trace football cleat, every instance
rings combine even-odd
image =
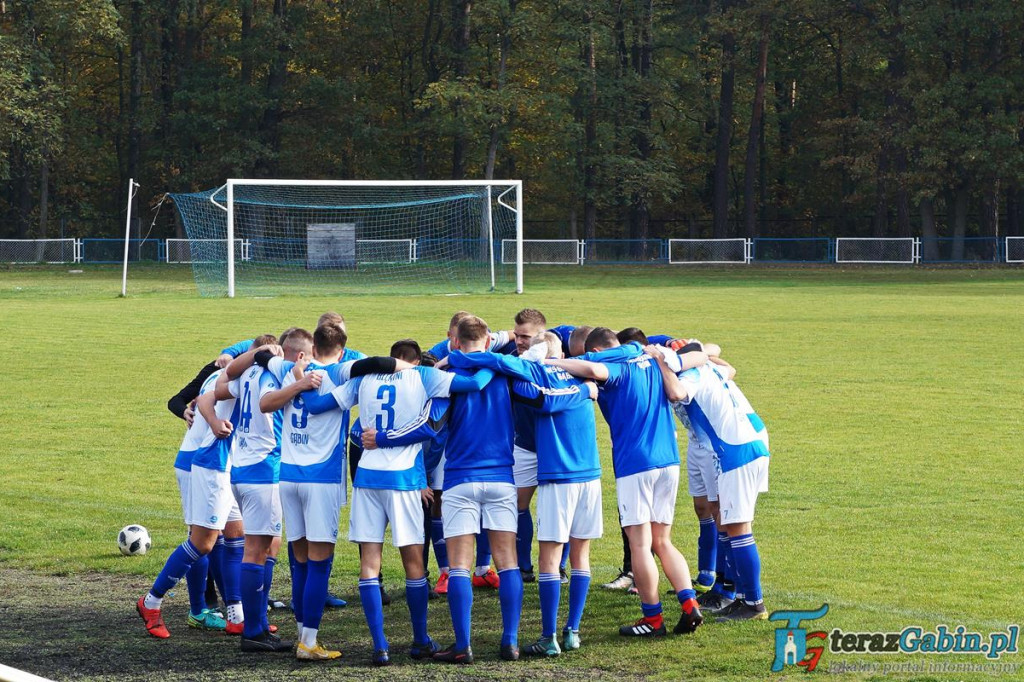
[[[498,589],[500,584],[500,579],[497,573],[493,568],[489,568],[489,570],[482,576],[474,574],[472,578],[472,587],[489,587],[493,589]]]
[[[471,664],[474,660],[471,648],[467,646],[465,649],[457,650],[453,644],[452,646],[434,653],[432,658],[434,661],[457,664]]]
[[[725,609],[735,602],[735,600],[727,598],[716,592],[711,591],[698,595],[696,600],[702,611],[712,614],[719,615]]]
[[[727,608],[722,610],[718,614],[717,622],[725,622],[751,620],[764,620],[768,618],[768,613],[763,603],[753,604],[749,604],[742,600],[736,600]]]
[[[692,581],[693,588],[698,594],[702,594],[707,592],[711,589],[712,585],[705,585],[697,581]]]
[[[667,632],[662,619],[656,620],[645,617],[640,619],[632,625],[625,625],[620,627],[619,634],[625,637],[656,637],[665,636]],[[660,624],[656,626],[654,623],[660,621]]]
[[[307,647],[300,642],[296,648],[296,657],[298,660],[319,661],[333,660],[341,657],[342,653],[338,651],[329,650],[319,644],[311,648]]]
[[[626,593],[630,595],[638,595],[638,589],[634,582],[626,591]]]
[[[163,621],[160,609],[147,609],[144,604],[146,596],[140,597],[136,605],[137,611],[144,621],[148,633],[155,638],[165,639],[171,636]]]
[[[448,584],[449,574],[446,570],[446,572],[442,572],[438,579],[437,583],[434,590],[437,594],[442,595],[446,595],[448,590]]]
[[[632,572],[628,572],[622,571],[616,578],[611,581],[601,585],[602,589],[615,590],[625,590],[633,586],[633,576]]]
[[[521,570],[522,579],[524,583],[532,583],[537,581],[536,573],[532,570]]]
[[[380,667],[390,665],[391,662],[388,649],[379,649],[374,651],[373,662],[374,665]]]
[[[569,583],[569,577],[564,567],[559,569],[560,577],[560,582],[563,586]]]
[[[561,650],[554,636],[550,637],[542,637],[535,642],[522,649],[522,653],[529,656],[533,656],[546,657],[550,658],[560,656]]]
[[[253,638],[249,638],[242,636],[240,645],[241,651],[254,653],[259,652],[271,652],[275,653],[290,652],[293,646],[292,642],[286,641],[268,632],[263,632],[258,636]]]
[[[385,590],[383,582],[381,581],[379,586],[382,606],[387,606],[391,604],[392,600],[391,598]]]
[[[562,647],[565,651],[576,650],[580,648],[581,642],[579,632],[567,628],[562,631],[563,641]]]
[[[500,659],[507,661],[518,661],[520,657],[520,650],[517,645],[507,644],[503,644],[500,648]]]
[[[439,645],[431,639],[429,639],[424,643],[414,643],[410,649],[409,654],[412,659],[417,660],[429,659],[440,650]]]
[[[694,603],[688,614],[684,609],[681,615],[680,619],[672,632],[676,634],[689,634],[694,632],[704,621],[703,616],[698,606]]]
[[[200,614],[196,615],[189,613],[187,620],[188,626],[199,629],[224,631],[227,622],[217,613],[209,609],[204,609]]]
[[[226,634],[231,636],[242,635],[244,628],[244,623],[242,622],[235,623],[227,622],[224,630]]]
[[[329,592],[325,600],[325,608],[343,608],[347,606],[347,601]]]

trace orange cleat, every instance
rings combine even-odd
[[[146,596],[140,597],[136,605],[137,611],[144,621],[148,633],[155,638],[166,639],[171,636],[163,621],[160,609],[147,609],[144,604]]]
[[[225,634],[233,636],[239,635],[243,635],[244,626],[244,622],[233,623],[228,621],[225,628]]]
[[[442,572],[439,577],[436,585],[435,590],[438,594],[442,594],[446,595],[448,591],[448,584],[449,576],[448,572]]]
[[[472,587],[489,587],[493,589],[498,589],[500,584],[500,579],[494,568],[490,568],[487,573],[482,576],[479,576],[474,573],[472,580]]]

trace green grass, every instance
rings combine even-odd
[[[463,296],[285,296],[271,299],[199,299],[188,268],[136,268],[130,274],[128,299],[119,299],[120,273],[114,266],[71,273],[65,267],[0,270],[0,318],[8,343],[0,349],[0,360],[8,368],[0,401],[0,621],[17,591],[47,574],[75,576],[65,583],[102,579],[131,593],[158,572],[167,553],[181,538],[180,508],[171,467],[182,425],[166,411],[165,402],[226,344],[264,332],[311,325],[324,310],[333,309],[347,316],[351,347],[384,354],[392,340],[410,335],[428,346],[443,335],[450,314],[461,307],[476,312],[498,329],[521,307],[539,307],[551,322],[635,326],[716,341],[739,371],[737,381],[767,424],[772,442],[771,491],[759,503],[756,525],[769,609],[809,609],[828,601],[828,616],[815,629],[894,630],[943,623],[989,632],[1020,620],[1024,274],[1019,270],[813,269],[752,268],[741,270],[644,267],[527,269],[527,293]],[[770,677],[774,623],[706,627],[693,638],[621,642],[614,628],[638,616],[634,598],[594,590],[584,618],[584,649],[554,662],[496,663],[497,602],[490,594],[477,598],[474,644],[485,659],[471,671],[486,677],[746,679]],[[230,649],[232,665],[211,663],[216,674],[264,678],[310,672],[289,659],[261,659],[259,666],[238,658],[234,647],[209,645],[208,639],[170,621],[176,644],[187,654],[221,661],[216,652]],[[370,645],[356,597],[352,608],[327,615],[323,638],[351,651],[339,672],[377,677],[365,669]],[[605,538],[591,553],[595,585],[613,576],[621,559],[607,431],[599,418],[599,439],[606,466]],[[140,637],[129,602],[113,597],[88,608],[104,610],[131,639],[123,654],[135,660],[140,675],[159,645]],[[0,640],[0,662],[19,661],[34,672],[72,674],[49,659],[31,657],[29,633]],[[115,532],[130,521],[149,527],[157,544],[146,558],[122,558],[116,553]],[[696,526],[683,485],[677,507],[676,544],[695,563]],[[340,544],[332,584],[347,595],[355,595],[355,548]],[[821,667],[840,662],[981,661],[980,657],[844,657],[826,652]],[[397,603],[385,613],[395,651],[409,637],[405,605]],[[521,639],[526,642],[540,631],[536,589],[528,586]],[[451,636],[444,603],[431,603],[431,629],[443,642]],[[399,585],[400,565],[394,552],[386,552],[385,579]],[[388,678],[422,678],[424,668],[399,663]],[[67,635],[68,649],[90,643],[88,631]],[[104,677],[103,666],[74,670],[74,676]]]

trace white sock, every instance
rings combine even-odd
[[[241,603],[236,603],[227,605],[227,620],[234,624],[243,623],[244,617]]]
[[[475,569],[474,574],[481,577],[487,574],[490,569],[490,565],[486,566],[477,566]]]
[[[439,570],[440,574],[444,575],[449,573],[449,568],[450,567],[446,566],[445,567],[441,567]]]
[[[304,627],[302,633],[301,638],[301,642],[306,648],[311,649],[315,648],[317,644],[318,629]]]
[[[160,609],[162,604],[163,598],[159,598],[155,596],[151,593],[147,593],[144,599],[144,607],[148,609]]]

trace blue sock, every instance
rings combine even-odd
[[[566,628],[575,631],[579,631],[581,618],[583,613],[591,582],[591,575],[589,570],[582,570],[574,568],[571,573],[569,587],[569,607]]]
[[[538,578],[538,585],[542,622],[542,637],[553,637],[556,629],[559,606],[561,583],[559,573],[541,573]]]
[[[276,563],[276,557],[268,557],[264,565],[264,585],[262,595],[261,615],[262,629],[269,632],[268,609],[269,595],[272,583],[274,570]]]
[[[499,599],[503,625],[503,632],[500,644],[516,646],[518,642],[518,629],[520,621],[524,588],[521,573],[517,566],[499,572]]]
[[[247,638],[257,638],[263,631],[262,624],[263,618],[260,613],[260,609],[263,603],[265,568],[261,565],[253,563],[243,562],[240,566],[241,600],[244,619],[243,628],[243,636]]]
[[[731,545],[727,533],[719,531],[718,536],[717,567],[716,568],[717,578],[712,590],[725,598],[731,599],[735,599],[735,576],[731,562]],[[728,589],[724,583],[733,583],[732,589]]]
[[[224,596],[227,604],[236,604],[242,602],[241,587],[241,565],[244,552],[244,537],[226,538],[224,550],[222,554],[222,576],[225,592]]]
[[[691,599],[696,599],[696,591],[693,589],[683,589],[677,593],[677,598],[680,604],[682,604]]]
[[[200,559],[194,562],[187,573],[187,584],[189,595],[191,614],[198,615],[207,608],[205,597],[206,586],[208,574],[209,562],[208,555],[203,555]]]
[[[289,543],[288,550],[290,570],[292,581],[292,608],[295,620],[299,623],[304,623],[303,595],[308,574],[308,562],[300,562],[295,558],[291,543]]]
[[[372,637],[375,650],[388,650],[388,643],[384,633],[382,603],[380,591],[380,583],[378,578],[359,579],[359,590],[363,611]]]
[[[491,553],[488,534],[487,530],[482,528],[480,533],[476,535],[477,544],[476,563],[477,567],[489,566],[491,562]]]
[[[533,568],[532,559],[531,555],[534,531],[532,515],[530,509],[518,511],[518,518],[517,537],[516,542],[519,568],[524,571],[532,572]]]
[[[737,592],[742,591],[745,601],[749,604],[759,604],[762,600],[762,593],[760,581],[761,564],[757,547],[752,534],[731,537],[732,557],[736,567],[738,576],[738,583]]]
[[[323,614],[333,560],[333,557],[321,561],[307,560],[307,574],[303,596],[303,626],[318,630]],[[377,588],[379,594],[379,582]]]
[[[718,543],[717,537],[718,533],[714,518],[700,519],[700,530],[698,540],[698,582],[704,586],[710,586],[714,583],[716,567]]]
[[[158,598],[163,598],[167,591],[173,588],[189,571],[195,562],[199,561],[202,555],[190,540],[186,540],[174,550],[168,558],[163,568],[156,579],[150,591],[152,595]]]
[[[565,571],[568,564],[570,553],[570,547],[569,543],[565,543],[563,546],[562,554],[560,562],[560,570]]]
[[[435,557],[439,570],[448,568],[448,560],[446,543],[443,530],[443,520],[440,518],[431,518],[431,540]]]
[[[425,576],[419,579],[406,579],[406,600],[410,613],[413,635],[413,643],[423,644],[429,641],[427,625],[429,592],[429,587]]]
[[[644,617],[650,618],[662,614],[662,606],[660,602],[653,604],[641,603],[641,606]]]
[[[471,627],[471,615],[473,596],[469,569],[452,568],[449,573],[448,592],[447,596],[455,637],[455,648],[461,650],[469,646]]]
[[[212,576],[218,592],[222,600],[226,602],[226,595],[222,569],[223,563],[222,559],[225,548],[224,538],[221,534],[217,539],[212,550],[209,555],[209,574]]]

